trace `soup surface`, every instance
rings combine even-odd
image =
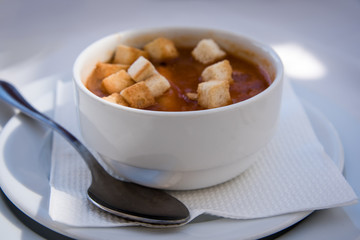
[[[167,79],[171,85],[170,89],[161,96],[156,99],[156,104],[146,108],[147,110],[166,111],[186,111],[203,110],[196,100],[190,100],[186,93],[197,93],[198,84],[202,82],[201,75],[202,71],[209,65],[205,65],[195,60],[191,55],[192,48],[178,48],[179,55],[177,58],[161,62],[151,61],[157,71]],[[234,81],[230,86],[230,92],[232,103],[240,102],[252,97],[266,89],[272,83],[269,74],[262,68],[244,59],[239,58],[227,53],[226,59],[229,60],[233,70],[232,77]],[[103,88],[101,83],[102,79],[97,78],[95,74],[91,74],[87,80],[86,87],[97,96],[102,97],[109,95]]]

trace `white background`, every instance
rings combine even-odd
[[[221,29],[244,34],[274,47],[284,62],[286,76],[292,83],[300,97],[310,102],[330,120],[338,131],[345,149],[345,176],[359,197],[360,195],[360,147],[360,0],[297,1],[289,0],[261,0],[247,1],[213,0],[171,0],[85,1],[81,0],[43,1],[28,1],[0,0],[0,78],[12,82],[20,88],[36,80],[54,75],[60,75],[71,81],[72,66],[77,55],[89,44],[106,35],[127,29],[166,26],[194,26]],[[360,205],[316,212],[291,231],[284,235],[279,239],[360,239]],[[4,202],[0,199],[0,229],[1,239],[37,239],[41,237],[22,224],[18,219],[13,216]],[[0,126],[4,125],[11,113],[7,107],[0,103]]]

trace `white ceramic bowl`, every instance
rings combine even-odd
[[[120,32],[101,39],[87,47],[77,58],[74,67],[74,76],[80,129],[85,142],[88,146],[98,152],[108,166],[118,175],[139,184],[162,189],[182,190],[209,187],[226,181],[242,173],[256,160],[255,153],[265,146],[273,136],[276,128],[280,107],[283,77],[283,68],[280,58],[270,47],[240,35],[217,30],[190,28],[161,28]],[[223,107],[207,110],[180,112],[165,112],[135,109],[110,103],[96,96],[85,87],[84,83],[98,61],[107,61],[112,57],[115,47],[119,44],[124,44],[136,47],[141,47],[158,36],[162,36],[172,39],[177,46],[195,46],[198,41],[204,38],[212,38],[224,49],[259,64],[270,73],[273,82],[265,91],[245,101]]]

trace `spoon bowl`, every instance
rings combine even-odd
[[[18,109],[23,113],[55,130],[67,140],[75,148],[87,165],[90,170],[92,178],[92,182],[87,192],[88,199],[96,206],[110,213],[131,221],[136,221],[141,225],[150,227],[173,226],[178,226],[186,223],[189,219],[189,212],[184,204],[164,191],[146,187],[129,182],[122,181],[113,177],[105,171],[88,149],[73,135],[60,125],[34,108],[30,103],[28,103],[16,88],[8,82],[0,80],[0,100]]]

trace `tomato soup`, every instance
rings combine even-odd
[[[178,57],[169,60],[161,61],[150,60],[158,72],[168,80],[170,84],[170,89],[166,91],[163,95],[157,98],[155,104],[146,108],[147,110],[164,111],[188,111],[203,110],[204,108],[199,105],[197,101],[189,98],[188,93],[197,93],[198,84],[202,82],[201,74],[208,65],[203,64],[195,60],[191,54],[192,48],[178,48]],[[230,85],[230,94],[232,104],[246,100],[256,95],[266,89],[271,83],[271,79],[268,73],[261,67],[245,59],[234,56],[227,52],[226,57],[232,68],[232,77],[234,81]],[[103,88],[101,83],[102,79],[99,79],[95,74],[91,74],[87,80],[86,86],[91,92],[100,97],[104,97],[109,95]]]

